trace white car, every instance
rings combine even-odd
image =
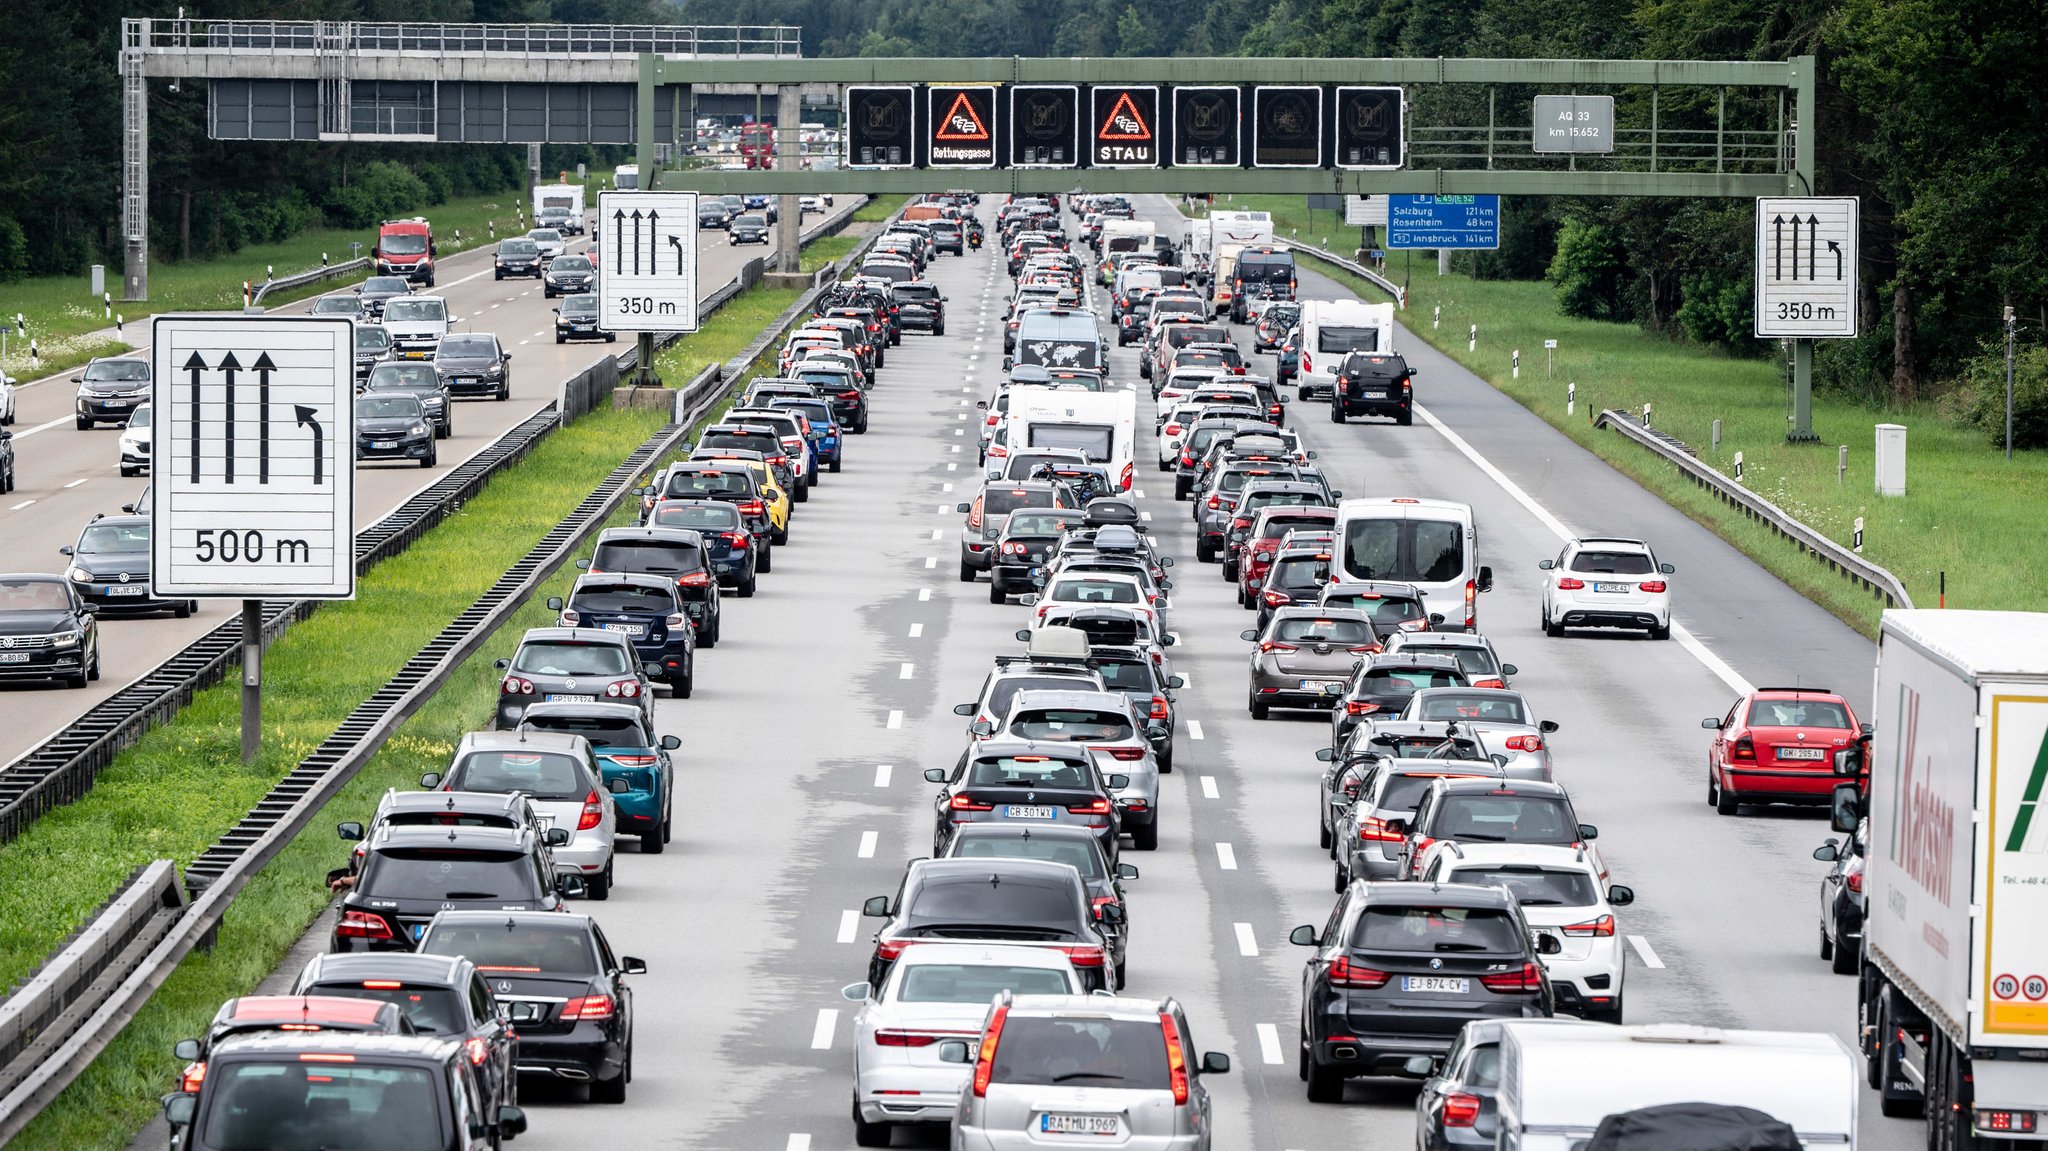
[[[132,411],[119,439],[119,474],[124,477],[135,476],[150,468],[152,456],[152,406],[143,402]]]
[[[1129,611],[1143,619],[1156,631],[1160,625],[1159,610],[1141,580],[1135,575],[1093,571],[1076,571],[1051,575],[1043,593],[1023,597],[1024,604],[1035,608],[1031,625],[1034,629],[1045,624],[1048,612],[1056,605],[1113,607]]]
[[[1210,404],[1183,401],[1169,405],[1162,402],[1159,407],[1161,414],[1157,437],[1158,445],[1158,464],[1160,472],[1172,472],[1177,465],[1186,432]]]
[[[842,988],[844,998],[861,1004],[853,1018],[855,1069],[853,1112],[857,1146],[888,1146],[895,1124],[949,1124],[972,1064],[942,1062],[939,1053],[942,1041],[978,1039],[992,999],[1005,990],[1020,994],[1083,994],[1082,983],[1065,955],[1056,949],[1002,944],[916,943],[902,949],[880,989],[862,981]]]
[[[1178,369],[1168,375],[1166,382],[1160,388],[1155,398],[1160,411],[1164,411],[1198,389],[1221,383],[1230,374],[1220,369],[1198,367]],[[1260,408],[1256,390],[1248,387],[1244,389],[1246,406]]]
[[[16,419],[16,395],[15,388],[17,381],[12,377],[0,373],[0,425],[13,425]]]
[[[824,199],[816,195],[804,195],[799,198],[800,214],[822,214],[825,210],[826,205]]]
[[[1669,639],[1671,623],[1670,575],[1676,571],[1672,565],[1658,562],[1649,544],[1635,539],[1604,537],[1568,540],[1557,558],[1540,561],[1538,567],[1549,573],[1542,591],[1541,624],[1547,635],[1561,637],[1567,627],[1613,627],[1648,631],[1650,639]]]
[[[1423,882],[1453,882],[1503,886],[1516,896],[1532,929],[1556,937],[1563,950],[1543,958],[1560,1014],[1575,1014],[1594,1021],[1622,1022],[1627,950],[1612,909],[1633,903],[1632,889],[1616,884],[1603,889],[1596,872],[1597,862],[1584,850],[1565,846],[1440,842],[1426,850],[1418,876]]]
[[[450,313],[446,299],[436,295],[415,295],[391,299],[386,303],[382,323],[393,339],[396,360],[431,360],[440,341],[448,333],[457,319]]]
[[[527,237],[538,247],[543,261],[550,261],[566,253],[567,242],[559,230],[552,228],[534,228],[527,233]]]

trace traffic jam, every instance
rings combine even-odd
[[[1365,490],[1326,470],[1295,426],[1309,418],[1411,427],[1418,373],[1398,351],[1391,305],[1298,299],[1298,270],[1262,213],[1215,212],[1180,237],[1164,235],[1122,196],[992,197],[949,192],[917,198],[787,337],[772,368],[636,491],[636,524],[599,535],[554,612],[502,661],[494,714],[413,790],[389,792],[369,820],[341,824],[332,931],[286,993],[228,1000],[206,1033],[177,1044],[184,1071],[163,1102],[184,1149],[493,1148],[527,1131],[526,1104],[627,1104],[635,1073],[635,981],[660,962],[618,952],[605,904],[637,883],[635,856],[676,850],[676,812],[692,803],[683,701],[715,678],[728,598],[749,600],[808,522],[802,505],[840,473],[887,468],[858,444],[905,342],[948,339],[947,295],[930,275],[941,259],[980,266],[1001,286],[999,379],[970,397],[947,517],[958,521],[957,552],[936,565],[1015,641],[987,655],[982,679],[943,682],[938,723],[958,756],[916,765],[914,859],[858,907],[858,943],[835,1002],[852,1024],[830,1092],[846,1123],[801,1145],[1228,1147],[1211,1094],[1233,1057],[1196,1041],[1226,1026],[1132,944],[1163,928],[1146,886],[1193,880],[1188,853],[1159,848],[1204,719],[1187,706],[1176,599],[1235,603],[1243,628],[1200,638],[1241,650],[1243,723],[1314,729],[1314,761],[1275,764],[1317,781],[1296,826],[1329,856],[1328,914],[1285,932],[1300,959],[1298,1021],[1277,1031],[1306,1106],[1342,1106],[1353,1080],[1397,1084],[1419,1147],[1584,1147],[1620,1096],[1630,1108],[1693,1104],[1701,1081],[1742,1078],[1763,1148],[1856,1144],[1855,1079],[1897,1050],[1853,1051],[1827,1034],[1682,1030],[1630,1007],[1632,887],[1605,860],[1595,813],[1576,804],[1559,728],[1487,635],[1492,584],[1473,507],[1421,490]],[[1859,766],[1870,728],[1838,693],[1794,686],[1757,689],[1706,719],[1707,804],[1726,817],[1785,803],[1827,807]],[[1668,641],[1680,575],[1645,539],[1585,536],[1537,559],[1543,636],[1600,629]],[[1841,974],[1858,971],[1864,830],[1826,846],[1819,951]],[[1672,1130],[1718,1130],[1727,1109],[1707,1108]]]

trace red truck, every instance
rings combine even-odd
[[[437,253],[430,224],[422,216],[409,219],[384,221],[379,228],[377,243],[371,253],[377,275],[402,276],[429,287],[435,285],[435,257]]]

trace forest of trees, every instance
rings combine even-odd
[[[1861,196],[1864,276],[1860,340],[1824,342],[1818,367],[1823,385],[1878,401],[1911,402],[1993,368],[2004,306],[2015,308],[2037,350],[2048,305],[2048,0],[1982,4],[1937,0],[1555,0],[1539,7],[1507,0],[621,0],[208,0],[205,17],[801,24],[807,55],[1200,55],[1558,57],[1780,60],[1811,53],[1821,61],[1817,193]],[[172,15],[170,1],[47,0],[18,6],[0,43],[0,278],[68,271],[117,256],[119,101],[115,54],[120,15]],[[387,203],[515,187],[522,162],[514,148],[229,145],[205,140],[203,90],[152,91],[153,232],[159,257],[199,257],[286,234],[320,220],[344,224],[374,217]],[[1508,204],[1506,247],[1479,260],[1479,275],[1553,280],[1562,306],[1580,314],[1632,320],[1661,332],[1751,355],[1748,202],[1527,200]]]

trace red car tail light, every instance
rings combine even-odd
[[[1379,710],[1379,706],[1371,701],[1359,700],[1346,700],[1345,705],[1346,713],[1353,716],[1370,714]]]
[[[709,573],[702,571],[686,573],[677,577],[678,586],[689,588],[699,588],[709,586],[711,579]]]
[[[1863,878],[1861,872],[1852,872],[1846,877],[1845,884],[1851,892],[1860,894],[1863,890]]]
[[[949,809],[956,811],[993,811],[993,804],[978,803],[965,793],[954,795],[949,802]]]
[[[876,1045],[887,1047],[920,1048],[929,1046],[939,1041],[941,1037],[934,1033],[895,1029],[878,1029],[873,1036]]]
[[[560,1019],[564,1021],[592,1021],[608,1019],[614,1014],[615,1006],[612,996],[600,994],[573,998],[564,1003]]]
[[[359,910],[346,910],[336,928],[337,936],[348,938],[381,939],[387,940],[394,938],[390,925],[382,916]]]
[[[1481,1101],[1477,1096],[1463,1093],[1453,1093],[1445,1096],[1443,1102],[1442,1122],[1445,1127],[1473,1127],[1481,1109]]]
[[[1218,495],[1212,495],[1208,500],[1206,506],[1211,509],[1218,509],[1221,505],[1221,497],[1219,493]]]
[[[895,961],[909,944],[909,940],[886,940],[878,943],[876,950],[876,958],[887,961]]]
[[[1151,698],[1148,718],[1163,720],[1169,718],[1168,701],[1162,695],[1155,695]]]
[[[1359,823],[1359,839],[1363,842],[1401,842],[1404,836],[1389,829],[1385,820],[1379,817],[1368,817]]]
[[[534,693],[534,686],[530,681],[514,676],[508,676],[501,682],[501,693],[507,695],[530,695]]]
[[[838,394],[837,398],[844,400],[859,400],[863,394],[857,390],[843,392]]]
[[[1094,945],[1072,945],[1059,947],[1067,956],[1071,964],[1077,968],[1101,968],[1105,966],[1106,957],[1102,947]]]
[[[606,685],[605,694],[608,698],[636,698],[640,693],[640,686],[637,680],[627,680]]]
[[[1638,586],[1640,591],[1653,594],[1662,593],[1668,589],[1665,580],[1642,581]]]
[[[199,1093],[206,1075],[206,1064],[202,1062],[196,1062],[187,1066],[182,1073],[180,1081],[180,1090],[187,1093]]]
[[[1272,641],[1262,641],[1257,645],[1260,652],[1265,653],[1278,652],[1293,653],[1299,650],[1298,646],[1291,644]]]
[[[578,831],[594,829],[599,826],[602,816],[602,801],[596,789],[588,792],[583,803],[577,827]]]
[[[1537,752],[1542,750],[1544,745],[1540,736],[1534,735],[1519,735],[1508,738],[1505,742],[1505,747],[1511,750],[1526,752]]]
[[[1557,583],[1558,590],[1582,590],[1585,586],[1584,581],[1571,577],[1561,577]]]
[[[1126,762],[1133,762],[1143,760],[1147,750],[1141,747],[1123,746],[1091,746],[1090,750],[1107,752],[1116,760]]]
[[[1348,647],[1347,651],[1354,654],[1379,654],[1383,649],[1378,643],[1368,644]]]
[[[1561,928],[1562,934],[1572,937],[1612,937],[1615,933],[1615,921],[1613,915],[1603,915],[1589,921]]]
[[[489,1056],[489,1047],[485,1040],[479,1037],[471,1037],[464,1041],[464,1050],[472,1066],[481,1066]]]
[[[1527,962],[1517,971],[1482,975],[1479,980],[1489,990],[1499,993],[1523,993],[1540,991],[1543,985],[1542,969],[1533,962]]]
[[[580,621],[580,613],[574,609],[564,608],[560,613],[560,619],[564,626],[577,626]]]
[[[1280,591],[1270,589],[1262,593],[1261,597],[1268,606],[1277,607],[1292,602],[1292,597]]]
[[[1069,805],[1067,809],[1070,813],[1088,815],[1108,815],[1112,809],[1110,800],[1106,798],[1099,798],[1085,803]]]
[[[1008,1010],[1008,1006],[998,1006],[994,1011],[986,1032],[979,1047],[972,1080],[973,1092],[976,1097],[985,1097],[992,1077],[993,1058],[1005,1023]]]
[[[738,508],[742,514],[756,516],[765,514],[765,506],[761,500],[748,500],[738,504]]]
[[[1505,688],[1506,685],[1504,681],[1498,678],[1486,678],[1473,681],[1472,686],[1476,688]]]
[[[1756,759],[1753,742],[1747,735],[1736,740],[1730,749],[1730,758],[1738,760],[1752,761]]]
[[[1189,1078],[1185,1055],[1175,1024],[1170,1014],[1163,1012],[1158,1016],[1165,1045],[1170,1075],[1170,1083],[1176,1105],[1185,1104],[1189,1096]]]
[[[1354,963],[1344,956],[1339,956],[1328,966],[1328,979],[1332,986],[1372,989],[1386,985],[1391,978],[1390,973]]]

